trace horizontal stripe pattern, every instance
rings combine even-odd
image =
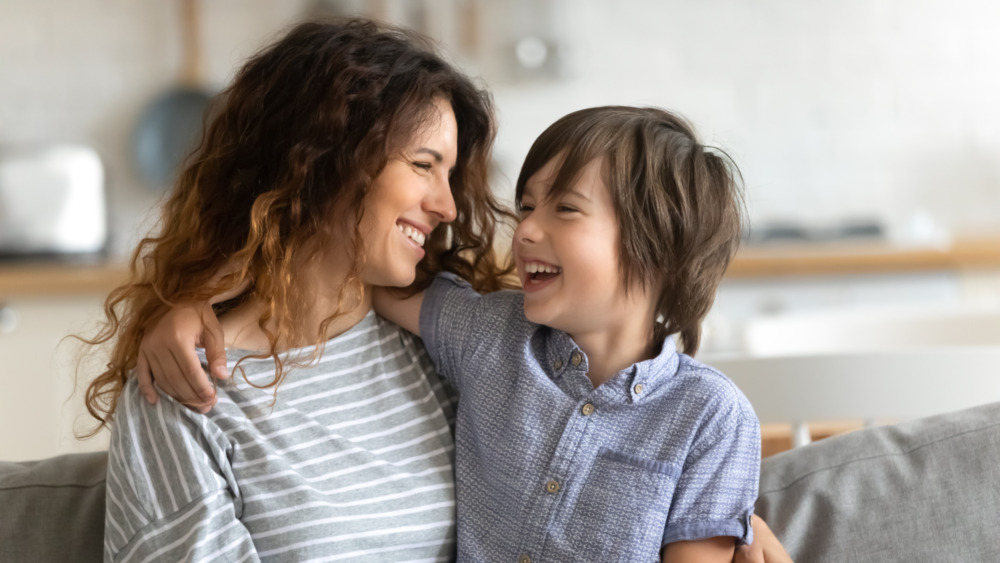
[[[420,341],[371,313],[351,330],[328,342],[316,363],[289,371],[279,390],[254,388],[238,374],[219,388],[219,404],[206,416],[193,413],[166,396],[153,407],[144,403],[133,380],[126,386],[112,430],[107,495],[106,560],[123,561],[181,560],[274,561],[445,561],[453,558],[455,537],[453,466],[454,448],[449,424],[455,415],[447,392],[435,375]],[[247,360],[240,363],[247,379],[259,385],[274,378],[273,360]],[[228,351],[230,369],[246,352]]]

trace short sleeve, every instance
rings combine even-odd
[[[474,329],[479,307],[483,304],[482,296],[475,291],[468,282],[451,273],[440,273],[426,292],[420,314],[420,332],[428,353],[438,373],[449,381],[461,393],[462,383],[459,378],[464,371],[462,366],[476,332]]]
[[[727,385],[718,402],[709,409],[715,413],[697,435],[675,490],[662,544],[721,536],[732,536],[740,543],[752,543],[750,520],[758,491],[760,467],[760,425],[748,402],[733,386]]]
[[[156,405],[149,405],[141,398],[134,378],[130,378],[120,399],[111,434],[106,494],[105,561],[192,560],[258,560],[255,547],[248,531],[238,517],[241,507],[234,493],[234,480],[226,462],[225,440],[206,417],[192,413],[162,392]]]

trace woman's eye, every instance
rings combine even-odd
[[[423,162],[413,162],[412,165],[424,171],[429,171],[433,168],[431,163]]]

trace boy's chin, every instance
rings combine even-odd
[[[550,312],[545,311],[543,307],[535,306],[526,304],[524,308],[525,318],[530,322],[566,332],[566,328],[561,326],[560,320]]]

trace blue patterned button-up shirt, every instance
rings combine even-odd
[[[440,374],[452,382],[460,394],[456,427],[456,472],[459,555],[461,561],[658,561],[662,544],[729,535],[744,543],[753,540],[749,520],[757,494],[760,459],[759,423],[748,401],[732,382],[715,370],[677,352],[672,339],[667,338],[658,357],[632,365],[595,389],[587,376],[587,358],[566,333],[529,322],[524,316],[521,292],[500,292],[480,297],[465,281],[445,273],[436,279],[423,301],[420,326],[425,345]]]

